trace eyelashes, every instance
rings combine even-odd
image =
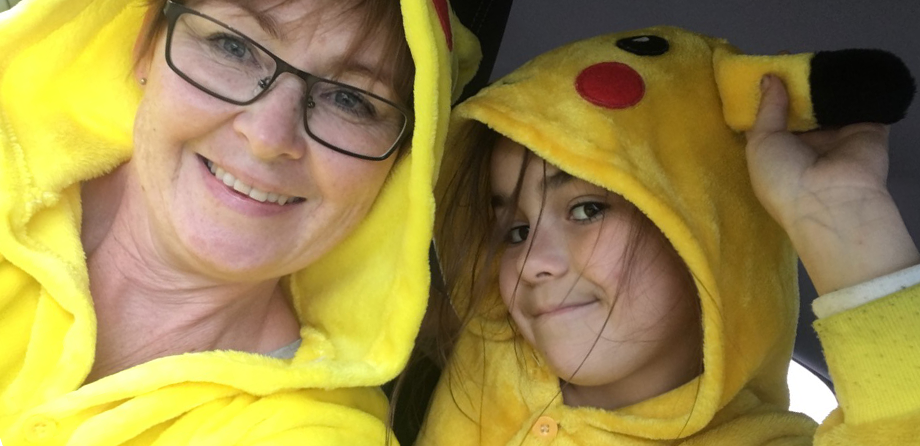
[[[588,222],[593,221],[603,216],[603,213],[609,209],[610,205],[606,203],[593,201],[578,203],[569,210],[569,219],[579,222]]]
[[[511,228],[508,232],[505,239],[508,244],[514,245],[522,243],[526,240],[529,234],[530,229],[529,225],[519,225]]]
[[[588,224],[603,218],[605,212],[609,210],[611,205],[605,202],[593,201],[585,201],[574,205],[568,209],[566,220],[579,224]],[[526,241],[530,232],[530,225],[526,224],[512,224],[512,226],[505,235],[504,239],[507,244],[512,245],[520,244]]]

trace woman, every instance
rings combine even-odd
[[[920,289],[920,256],[887,189],[887,126],[862,123],[796,136],[786,129],[810,129],[830,119],[841,125],[861,119],[891,122],[902,118],[915,88],[902,63],[874,52],[847,51],[770,57],[742,55],[726,42],[669,26],[586,38],[540,56],[455,108],[439,191],[437,241],[452,301],[466,321],[438,387],[417,445],[793,445],[912,444],[916,439],[920,401],[917,384]],[[822,296],[815,303],[818,331],[835,381],[840,408],[819,427],[805,415],[790,412],[786,381],[797,317],[796,252]],[[841,92],[858,84],[879,86],[873,80],[839,75],[868,65],[885,78],[877,108]],[[863,114],[867,110],[896,116],[889,119]]]
[[[159,1],[151,2],[70,0],[24,2],[3,15],[0,75],[0,200],[4,222],[0,244],[0,315],[5,350],[0,368],[0,440],[12,444],[385,444],[387,400],[376,387],[394,377],[405,363],[428,297],[427,251],[431,220],[431,181],[443,134],[440,123],[451,97],[450,59],[466,79],[476,49],[472,38],[450,22],[446,4],[420,1]],[[412,91],[426,100],[415,108]]]

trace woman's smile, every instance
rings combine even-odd
[[[259,188],[255,188],[238,179],[223,168],[204,157],[198,156],[202,179],[205,187],[222,206],[244,215],[252,217],[266,217],[286,213],[300,207],[306,200],[301,197],[293,197],[275,192],[270,193]],[[260,200],[263,194],[265,198]]]
[[[197,156],[204,162],[211,174],[217,179],[221,181],[228,187],[241,194],[261,203],[274,204],[282,206],[296,204],[304,201],[304,197],[289,196],[281,193],[266,191],[254,186],[245,183],[223,168],[212,161],[200,155]]]

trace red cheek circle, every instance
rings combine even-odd
[[[604,62],[587,67],[578,76],[575,83],[576,89],[583,98],[593,104],[610,109],[621,109],[630,107],[637,104],[644,97],[645,87],[642,77],[633,69],[625,64],[617,62]]]
[[[452,51],[452,34],[447,0],[433,0],[434,7],[438,15],[441,26],[445,34],[448,49]]]

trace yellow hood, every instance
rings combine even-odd
[[[597,444],[587,440],[604,441],[604,432],[648,439],[685,438],[753,408],[787,407],[786,369],[792,351],[798,308],[796,257],[782,230],[761,207],[750,186],[744,154],[744,137],[737,131],[751,124],[759,101],[759,78],[767,72],[777,72],[786,81],[793,99],[790,126],[799,129],[815,127],[807,75],[812,54],[777,57],[741,55],[725,42],[667,26],[602,36],[572,44],[540,56],[456,108],[452,122],[438,196],[451,192],[447,181],[467,153],[478,148],[466,144],[472,123],[478,122],[527,147],[562,170],[624,196],[650,218],[668,238],[691,271],[699,294],[703,331],[703,373],[697,380],[669,393],[618,411],[561,408],[558,381],[510,326],[496,289],[492,289],[459,343],[435,401],[425,434],[430,441],[466,415],[483,422],[484,444],[502,444],[538,414],[554,417],[563,426],[595,432],[572,444]],[[461,217],[437,223],[475,232],[476,224]],[[469,281],[454,288],[454,304],[464,310]],[[439,256],[451,259],[450,240],[438,240]],[[459,405],[464,415],[449,415],[451,404]],[[716,415],[732,403],[732,410]]]
[[[35,405],[79,388],[93,362],[96,328],[83,250],[80,241],[80,182],[105,174],[131,157],[133,121],[141,93],[131,75],[132,48],[147,8],[142,0],[26,0],[0,16],[0,243],[0,335],[4,348],[0,369],[0,416]],[[432,189],[445,135],[450,100],[473,75],[480,54],[474,37],[454,19],[445,0],[406,0],[401,2],[408,41],[417,70],[414,88],[415,127],[410,152],[400,160],[367,219],[346,241],[312,266],[291,276],[288,282],[302,326],[303,345],[291,362],[236,351],[208,352],[161,358],[94,383],[99,392],[128,396],[123,384],[142,382],[139,393],[182,381],[217,383],[260,396],[286,389],[377,386],[395,377],[406,362],[427,303],[429,280],[428,253],[434,209]]]
[[[468,312],[471,291],[484,293],[471,322],[461,333],[439,383],[417,446],[512,445],[745,445],[812,444],[816,423],[804,415],[788,412],[786,372],[791,355],[799,305],[795,254],[782,230],[761,207],[750,186],[742,131],[752,126],[760,100],[760,80],[767,72],[781,76],[790,94],[789,129],[801,130],[866,121],[890,123],[903,118],[914,90],[910,74],[900,59],[878,50],[849,50],[778,56],[743,55],[724,41],[669,27],[656,27],[601,36],[570,44],[536,58],[455,108],[436,196],[451,206],[439,206],[435,233],[443,268],[450,281],[451,301],[461,314]],[[473,287],[472,271],[487,270],[488,222],[463,200],[480,200],[487,207],[491,196],[483,179],[455,174],[481,147],[471,144],[482,124],[525,146],[562,170],[621,195],[638,207],[670,241],[693,275],[701,309],[703,363],[701,376],[677,389],[616,411],[563,405],[559,382],[540,357],[513,328],[494,282],[485,291]],[[906,352],[910,343],[899,339],[886,344],[873,338],[871,348],[881,357],[897,357],[880,346]],[[847,313],[828,323],[846,325],[860,316]],[[866,431],[889,439],[888,425]],[[846,434],[826,444],[852,444]],[[860,389],[881,374],[850,385]],[[860,365],[869,370],[881,360],[872,359]],[[893,320],[880,316],[870,321],[887,325]],[[844,341],[833,337],[828,345],[837,349]],[[916,425],[905,417],[898,428]],[[855,354],[854,363],[870,356]]]

